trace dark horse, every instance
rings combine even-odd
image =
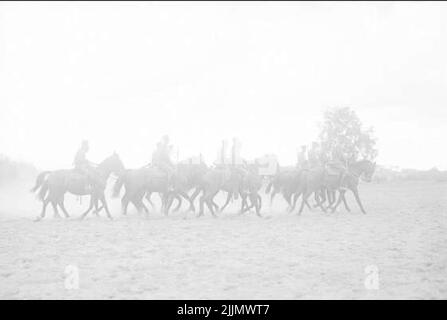
[[[138,169],[126,170],[116,182],[114,186],[113,197],[118,197],[123,184],[125,187],[125,193],[121,200],[122,204],[122,213],[127,215],[127,209],[129,202],[133,203],[139,212],[143,209],[146,213],[150,212],[144,204],[143,200],[144,196],[148,199],[153,192],[158,192],[162,197],[162,211],[167,215],[173,198],[177,198],[180,207],[182,197],[189,201],[192,208],[193,205],[187,193],[189,189],[196,185],[197,181],[200,177],[202,172],[207,169],[205,165],[192,165],[181,165],[177,167],[174,174],[169,180],[166,172],[156,167],[147,167]]]
[[[175,207],[174,212],[179,210],[181,205],[181,199],[179,196],[189,201],[189,211],[195,212],[194,200],[197,196],[199,192],[197,191],[201,184],[206,173],[210,170],[206,164],[201,162],[202,163],[179,163],[176,168],[175,172],[172,177],[171,182],[171,190],[168,196],[165,210],[168,212],[172,204],[172,202],[175,196],[179,201],[176,208]],[[190,197],[188,193],[195,188],[195,190]]]
[[[361,160],[350,165],[347,174],[343,179],[338,189],[339,193],[339,197],[337,202],[332,208],[332,212],[334,212],[340,203],[342,201],[343,201],[347,210],[350,211],[345,198],[345,194],[348,189],[351,190],[363,214],[367,214],[361,202],[359,195],[358,188],[360,178],[366,182],[371,182],[376,167],[376,163],[368,160]]]
[[[340,175],[336,174],[328,174],[326,168],[322,167],[317,167],[311,170],[304,171],[302,189],[302,202],[299,211],[300,215],[308,198],[313,192],[321,194],[324,198],[321,200],[317,199],[317,205],[321,207],[323,211],[326,211],[322,204],[325,200],[325,190],[329,196],[329,194],[333,194],[337,191],[339,191],[339,197],[337,203],[332,207],[332,212],[337,208],[341,201],[343,201],[347,210],[350,211],[345,198],[345,193],[348,189],[352,191],[359,206],[362,212],[366,213],[359,197],[358,186],[360,177],[362,177],[364,181],[370,182],[374,173],[376,164],[368,160],[361,160],[350,164],[346,174],[340,180]],[[330,203],[328,208],[331,208],[331,203]]]
[[[143,202],[143,198],[146,192],[158,192],[164,194],[168,193],[168,184],[167,173],[156,167],[144,167],[137,169],[126,169],[115,183],[113,189],[113,196],[114,198],[118,197],[122,187],[125,186],[125,193],[121,200],[122,210],[122,214],[126,215],[128,206],[131,201],[140,213],[143,208],[146,213],[150,212]]]
[[[215,209],[219,207],[214,203],[214,198],[220,190],[227,193],[227,199],[223,207],[218,211],[223,211],[232,198],[236,198],[240,196],[242,200],[242,204],[240,214],[244,213],[254,207],[258,216],[260,216],[261,202],[260,196],[258,193],[262,185],[262,178],[254,171],[252,167],[243,167],[219,166],[208,171],[203,177],[199,188],[196,189],[194,196],[202,191],[203,193],[200,199],[200,209],[199,216],[204,215],[204,205],[206,204],[209,210],[215,218]],[[251,201],[251,206],[248,205],[247,198]]]
[[[56,217],[60,217],[58,211],[58,205],[62,210],[64,214],[68,219],[69,215],[64,205],[64,199],[65,193],[69,192],[75,195],[90,195],[90,205],[87,211],[82,214],[82,219],[92,210],[94,205],[98,209],[98,201],[102,201],[102,205],[110,219],[112,219],[105,197],[104,192],[108,178],[112,172],[118,175],[124,170],[124,166],[117,154],[113,154],[100,163],[96,168],[91,168],[92,172],[96,177],[95,182],[89,186],[88,179],[85,175],[73,169],[52,171],[44,171],[38,175],[35,186],[30,190],[33,192],[38,192],[38,197],[43,203],[42,211],[39,217],[36,218],[36,222],[45,217],[47,204],[51,203]]]

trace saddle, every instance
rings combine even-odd
[[[83,184],[86,191],[89,192],[93,189],[94,186],[98,186],[105,187],[105,185],[103,181],[93,172],[89,170],[91,169],[84,169],[80,170],[79,168],[72,169],[72,173],[69,178],[77,181]]]
[[[343,165],[339,163],[334,162],[330,162],[325,165],[325,170],[328,175],[339,175],[347,172],[347,168]]]

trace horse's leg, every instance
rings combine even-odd
[[[334,198],[332,193],[333,191],[332,189],[326,188],[326,196],[328,200],[328,204],[327,209],[331,209],[334,203]]]
[[[188,201],[190,205],[191,208],[191,206],[193,207],[194,205],[192,201],[190,196],[189,196],[187,192],[181,191],[180,190],[179,195]],[[179,203],[175,209],[174,210],[174,211],[178,211],[180,208],[181,204]]]
[[[216,209],[216,212],[219,208],[218,204],[214,201],[214,197],[211,201],[211,203],[215,211]]]
[[[262,198],[257,192],[257,199],[258,209],[257,209],[259,213],[260,214],[262,206]]]
[[[363,214],[366,214],[366,211],[365,211],[360,199],[358,191],[358,190],[356,187],[351,189],[354,194],[356,200]]]
[[[190,201],[190,208],[187,210],[194,212],[195,212],[195,210],[194,201],[201,191],[201,189],[200,188],[196,188],[192,195],[191,194]]]
[[[39,221],[45,217],[46,212],[46,208],[50,201],[47,199],[49,198],[45,199],[44,198],[42,208],[40,216],[39,216],[33,221]]]
[[[64,196],[62,196],[59,201],[58,204],[61,208],[66,218],[69,218],[70,217],[64,205]]]
[[[108,217],[108,218],[112,220],[113,219],[109,210],[108,206],[104,193],[102,192],[99,197],[99,199],[102,203]]]
[[[141,203],[143,202],[141,201],[135,196],[129,201],[134,205],[134,206],[136,209],[139,215],[140,214],[141,214],[143,209]]]
[[[173,203],[174,199],[178,198],[177,197],[172,195],[173,194],[168,194],[168,196],[166,198],[166,210],[169,214],[169,212]]]
[[[173,212],[178,212],[180,210],[182,203],[182,201],[181,196],[177,195],[176,194],[175,200],[176,198],[178,202],[176,207],[174,208]],[[189,200],[189,196],[188,198],[186,194],[186,199]]]
[[[292,213],[296,208],[296,205],[300,195],[301,195],[301,192],[295,192],[293,195],[292,202],[293,200],[292,205],[292,211],[291,209]]]
[[[90,203],[88,209],[82,214],[80,218],[81,220],[85,218],[89,212],[93,209],[95,202],[94,197],[92,194],[90,198]]]
[[[315,190],[314,195],[315,205],[314,203],[313,208],[315,208],[319,206],[319,201],[320,203],[319,198],[318,191],[316,191]]]
[[[129,193],[128,195],[127,191],[121,200],[122,213],[123,215],[127,215],[127,210],[129,203],[130,199],[129,198]]]
[[[140,212],[142,209],[148,218],[149,215],[149,211],[145,204],[144,205],[143,199],[139,199],[138,201],[137,199],[138,207],[140,208]]]
[[[242,192],[241,191],[240,196],[242,201],[241,202],[241,210],[240,208],[239,214],[244,214],[242,213],[246,212],[245,208],[248,207],[247,198],[247,194]]]
[[[173,195],[171,191],[167,191],[163,193],[160,193],[161,200],[162,202],[162,206],[161,210],[166,216],[169,214],[169,210],[170,206],[168,206],[169,204],[170,199],[173,198]]]
[[[144,199],[143,196],[140,200],[140,205],[144,211],[147,216],[149,215],[149,211],[147,207],[144,203]]]
[[[327,212],[325,206],[324,208],[324,204],[326,200],[326,199],[324,195],[323,195],[321,200],[320,197],[321,193],[319,193],[317,197],[317,207],[318,207],[325,213]]]
[[[241,212],[244,213],[250,210],[254,207],[256,206],[256,204],[257,198],[252,196],[254,195],[251,193],[246,196],[247,197],[248,197],[250,201],[250,205],[246,204],[246,208]]]
[[[162,210],[164,214],[164,215],[168,216],[169,212],[168,202],[170,195],[171,197],[171,193],[172,192],[168,191],[164,193],[162,199],[163,206],[162,204]]]
[[[213,199],[216,195],[219,192],[217,191],[213,193],[210,193],[207,198],[206,203],[209,209],[213,216],[213,217],[217,217],[214,211],[213,206]]]
[[[340,191],[339,189],[339,197],[335,205],[336,206],[333,206],[331,211],[334,212],[335,212],[337,208],[340,204],[343,198],[344,198],[345,190],[341,189]]]
[[[345,196],[344,198],[344,195],[342,199],[346,210],[349,212],[351,211],[348,205]]]
[[[306,202],[310,210],[310,207],[307,202],[308,197],[311,195],[311,192],[310,192],[306,190],[303,194],[302,196],[302,200],[299,212],[298,213],[300,216],[304,208],[304,204],[305,206]]]
[[[327,213],[326,212],[326,210],[323,205],[326,201],[326,197],[324,191],[324,189],[320,189],[320,192],[318,196],[316,192],[315,194],[317,201],[317,206],[321,208],[323,212]],[[320,201],[320,194],[322,198]]]
[[[172,195],[168,196],[166,202],[167,202],[166,207],[165,209],[168,214],[169,212],[174,200],[177,200],[177,204],[173,211],[173,212],[177,212],[180,208],[182,203],[181,197],[177,194],[174,195],[170,194]]]
[[[244,196],[242,198],[241,208],[239,212],[240,215],[244,214],[246,212],[252,208],[252,205],[249,205],[247,200],[248,196],[249,195],[244,194]]]
[[[198,217],[203,216],[204,214],[204,203],[206,194],[205,190],[204,193],[202,195],[199,200],[200,204],[200,207]]]
[[[287,203],[288,205],[287,212],[289,212],[290,214],[292,207],[292,196],[291,192],[287,191],[282,193],[283,197]]]
[[[250,195],[251,201],[254,205],[255,207],[255,211],[257,216],[260,217],[262,216],[260,212],[260,205],[258,205],[258,199],[260,198],[259,194],[255,193],[251,193]]]
[[[54,218],[61,218],[61,216],[60,216],[57,208],[58,202],[57,200],[53,199],[52,198],[51,203],[53,207],[54,213]]]
[[[314,208],[319,207],[321,208],[324,203],[325,203],[326,199],[326,197],[324,193],[324,189],[322,188],[320,189],[315,191],[314,194],[315,203]]]
[[[99,205],[99,200],[100,199],[96,198],[94,203],[94,207],[95,207],[94,211],[93,211],[96,216],[99,217],[100,217],[99,215],[100,209],[101,211],[104,207],[103,204],[100,208]]]
[[[229,204],[231,199],[233,195],[233,192],[229,191],[231,192],[227,192],[227,198],[225,203],[219,210],[218,208],[218,212],[222,212],[228,205]]]
[[[161,201],[161,212],[162,212],[166,215],[168,215],[167,208],[167,201],[169,197],[169,191],[165,191],[167,192],[159,193],[159,194]]]
[[[156,210],[156,208],[154,204],[151,199],[152,192],[146,192],[146,193],[145,197],[147,201],[148,201],[151,206],[153,210]]]

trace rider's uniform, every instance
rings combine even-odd
[[[101,185],[103,185],[103,181],[96,175],[93,172],[91,163],[87,160],[86,156],[87,150],[80,148],[77,152],[74,159],[74,163],[73,161],[75,171],[76,171],[86,176],[88,180],[88,187],[90,187],[94,184]]]
[[[329,173],[334,173],[339,175],[340,184],[342,182],[347,172],[346,159],[345,155],[341,149],[339,148],[335,148],[332,153],[332,159],[328,164],[327,166],[329,170]]]
[[[171,146],[165,143],[161,142],[157,145],[157,149],[153,152],[152,157],[152,163],[153,165],[158,167],[162,170],[167,173],[169,179],[171,177],[174,172],[174,166],[170,158],[170,152]]]
[[[78,150],[75,156],[73,164],[74,164],[75,170],[76,170],[82,173],[87,173],[89,168],[89,162],[86,157],[87,150],[86,152],[86,150],[81,148],[81,149]]]

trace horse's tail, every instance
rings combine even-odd
[[[42,201],[44,201],[45,197],[47,194],[49,189],[47,181],[44,181],[38,193],[37,197]]]
[[[116,180],[114,186],[113,185],[113,190],[112,197],[115,198],[119,197],[120,191],[125,181],[124,176],[125,175],[122,175]]]
[[[45,180],[45,179],[50,172],[51,174],[51,171],[43,171],[37,176],[35,186],[29,191],[33,193],[37,191],[43,184]]]

